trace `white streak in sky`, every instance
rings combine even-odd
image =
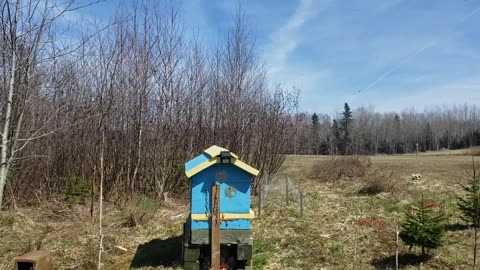
[[[380,81],[387,77],[398,69],[405,63],[412,58],[419,55],[427,49],[431,47],[432,47],[438,43],[438,39],[436,40],[432,40],[422,47],[416,50],[411,54],[407,56],[403,59],[397,64],[382,74],[365,88],[357,92],[358,94],[366,91],[377,85]],[[459,25],[466,21],[474,15],[479,11],[480,11],[480,7],[478,7],[468,14],[460,19],[447,33],[453,32]]]

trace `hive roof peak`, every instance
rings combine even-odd
[[[194,175],[215,164],[220,163],[220,159],[219,157],[222,152],[229,152],[231,156],[231,164],[232,164],[253,175],[256,176],[260,173],[258,170],[245,163],[238,159],[238,156],[227,149],[216,145],[213,145],[205,150],[200,155],[185,163],[185,170],[186,176],[190,178]]]
[[[209,149],[204,150],[204,153],[208,154],[211,158],[219,156],[221,153],[222,152],[230,152],[231,156],[232,156],[238,159],[238,156],[232,152],[231,152],[227,149],[222,147],[216,146],[218,145],[214,145],[208,148]]]

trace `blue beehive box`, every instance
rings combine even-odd
[[[186,176],[191,179],[191,199],[190,208],[191,212],[189,230],[207,230],[211,228],[210,220],[211,210],[211,193],[213,185],[220,185],[220,215],[222,222],[220,226],[221,230],[250,230],[250,221],[254,218],[254,214],[250,207],[251,184],[254,176],[258,175],[259,171],[239,160],[238,156],[227,149],[213,145],[201,154],[186,163],[185,168]]]

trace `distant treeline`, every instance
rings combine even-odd
[[[420,112],[413,109],[408,109],[398,113],[393,112],[383,113],[375,112],[373,107],[362,107],[352,110],[346,103],[343,112],[333,117],[327,114],[315,114],[300,113],[295,116],[295,124],[297,128],[296,138],[290,148],[288,153],[303,154],[389,154],[410,153],[418,151],[428,151],[446,149],[455,149],[466,148],[480,145],[480,107],[471,104],[433,107]]]

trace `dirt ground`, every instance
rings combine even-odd
[[[410,254],[408,248],[400,243],[400,263],[402,269],[418,269],[421,263],[423,269],[470,269],[473,253],[473,231],[463,224],[456,208],[456,196],[462,194],[460,184],[467,180],[472,161],[471,157],[458,154],[429,155],[371,156],[373,164],[386,171],[392,171],[396,180],[402,183],[402,190],[393,194],[361,195],[359,191],[363,185],[362,179],[332,183],[322,183],[309,178],[309,172],[314,165],[331,157],[323,156],[288,156],[277,177],[270,179],[268,192],[263,204],[262,216],[253,221],[254,247],[254,269],[394,269],[395,241],[395,228],[402,219],[404,209],[423,194],[426,199],[439,205],[449,217],[447,228],[447,244],[434,252],[428,262],[415,255],[420,251],[414,249]],[[0,213],[0,269],[12,269],[14,257],[37,248],[50,250],[53,255],[55,269],[95,269],[98,251],[98,230],[97,219],[90,217],[88,206],[79,205],[69,208],[60,204],[47,203],[40,207],[27,207]],[[179,269],[181,227],[188,214],[188,202],[173,200],[161,206],[148,221],[141,225],[133,227],[125,226],[126,214],[111,202],[106,204],[105,235],[104,269]],[[299,214],[299,190],[304,191],[304,217]],[[285,176],[290,177],[288,206],[285,194]],[[252,197],[252,208],[257,212],[258,208],[257,197]],[[421,180],[412,181],[410,176],[415,173],[423,175]]]

